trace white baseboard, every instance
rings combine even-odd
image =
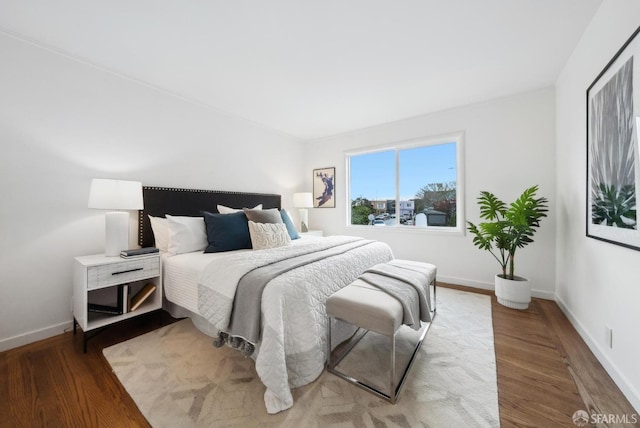
[[[442,275],[437,275],[437,281],[453,284],[466,286],[474,288],[489,290],[494,290],[494,284],[492,283],[484,282],[480,281],[461,278]]]
[[[547,291],[532,289],[532,296],[538,298],[549,300],[555,300],[555,294],[556,293]]]
[[[593,353],[597,359],[611,377],[623,394],[638,413],[640,413],[640,393],[634,388],[623,374],[619,370],[615,364],[607,356],[600,346],[587,331],[579,321],[568,308],[559,296],[555,296],[555,300],[562,311]]]
[[[4,351],[28,344],[54,336],[61,334],[73,328],[73,321],[68,321],[40,329],[4,339],[0,339],[0,352]]]
[[[487,290],[495,290],[495,286],[494,283],[472,280],[461,278],[446,276],[437,275],[437,280],[442,282],[466,286],[474,288],[482,289]],[[548,300],[555,300],[556,296],[553,292],[532,289],[532,296]]]

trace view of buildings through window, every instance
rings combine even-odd
[[[429,144],[393,147],[385,149],[348,155],[349,169],[350,218],[352,225],[395,226],[421,226],[456,227],[458,215],[457,198],[458,187],[457,178],[457,153],[458,141],[454,139]]]

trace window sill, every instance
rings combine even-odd
[[[454,228],[448,228],[433,226],[429,227],[407,226],[383,226],[347,225],[346,229],[365,231],[373,231],[387,233],[393,232],[398,233],[423,234],[428,235],[457,236],[465,236],[466,229]]]

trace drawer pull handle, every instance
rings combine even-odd
[[[112,275],[118,275],[122,274],[127,273],[138,271],[140,271],[144,269],[143,267],[139,267],[139,268],[132,269],[118,272],[113,272]]]

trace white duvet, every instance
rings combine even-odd
[[[273,279],[264,290],[262,298],[262,337],[252,357],[256,359],[256,370],[266,389],[264,397],[268,413],[276,413],[289,408],[294,404],[290,389],[310,383],[322,373],[326,358],[326,321],[325,302],[327,297],[353,281],[366,269],[376,264],[386,262],[393,258],[391,250],[385,243],[372,241],[366,245],[358,246],[357,237],[335,236],[323,239],[310,240],[299,245],[234,254],[213,260],[202,272],[198,285],[198,312],[218,330],[225,330],[229,323],[236,286],[241,277],[251,269],[271,263],[288,255],[295,255],[313,248],[320,249],[338,243],[347,247],[354,247],[343,254],[318,261],[292,270]]]

